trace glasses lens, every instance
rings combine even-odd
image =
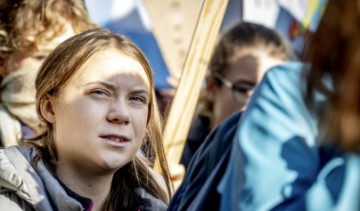
[[[232,91],[233,98],[236,103],[240,104],[244,104],[244,103],[251,95],[254,87],[252,85],[244,84],[233,84]]]

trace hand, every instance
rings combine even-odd
[[[178,164],[178,165],[170,167],[170,176],[172,181],[174,185],[174,193],[179,188],[185,176],[185,168],[182,164]]]

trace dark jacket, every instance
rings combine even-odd
[[[207,136],[210,132],[210,120],[207,116],[201,115],[200,115],[195,118],[190,128],[189,134],[186,141],[180,163],[184,165],[186,169],[188,168],[191,160],[195,153],[200,147],[201,145],[205,140]]]
[[[238,112],[229,117],[225,122],[221,124],[210,133],[192,159],[182,184],[173,197],[169,205],[168,210],[216,210],[219,208],[220,196],[216,189],[224,173],[225,168],[229,158],[233,139],[241,113]]]

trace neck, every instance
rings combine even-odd
[[[93,201],[94,205],[92,211],[101,210],[110,192],[113,174],[97,174],[93,172],[87,171],[81,168],[74,168],[74,167],[59,163],[56,170],[56,174],[61,180],[65,185],[73,191],[81,196],[89,198]]]

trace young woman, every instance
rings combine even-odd
[[[3,78],[0,87],[0,146],[7,146],[21,144],[19,141],[23,137],[27,137],[41,132],[40,122],[36,113],[35,104],[35,79],[41,64],[49,53],[59,44],[66,39],[74,35],[96,27],[89,16],[82,0],[2,0],[0,4],[0,78]]]
[[[161,124],[155,98],[152,74],[149,64],[140,50],[127,38],[115,35],[104,29],[94,29],[71,38],[58,46],[48,57],[40,68],[36,81],[36,104],[38,115],[46,126],[45,132],[26,141],[28,147],[11,147],[0,151],[0,210],[6,210],[127,210],[165,210],[170,196],[169,175],[162,146]],[[142,146],[146,146],[150,153],[160,165],[165,179],[168,193],[160,187],[154,174],[150,169],[146,158],[139,153]]]
[[[239,22],[223,34],[216,47],[210,61],[209,68],[209,72],[206,78],[206,90],[204,90],[204,99],[198,104],[199,114],[193,121],[184,150],[181,162],[187,167],[193,155],[203,142],[209,132],[233,113],[237,111],[244,111],[255,87],[269,68],[290,59],[291,55],[291,51],[284,39],[274,30],[261,25],[248,22]]]

